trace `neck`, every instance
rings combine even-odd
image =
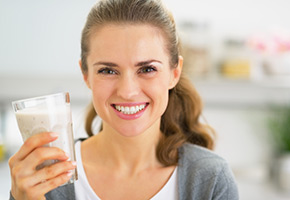
[[[161,165],[158,161],[156,155],[156,148],[158,144],[159,139],[161,135],[160,126],[160,121],[156,121],[151,127],[141,134],[137,136],[131,137],[127,137],[122,135],[109,126],[105,122],[103,125],[103,130],[99,134],[95,136],[97,143],[95,150],[97,151],[97,154],[102,161],[102,163],[105,163],[108,168],[116,169],[120,171],[131,173],[137,173],[142,170],[148,169],[154,167],[161,167]]]

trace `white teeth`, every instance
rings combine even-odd
[[[126,106],[114,105],[115,109],[124,114],[128,114],[127,115],[131,114],[135,114],[140,111],[144,109],[145,108],[145,104],[137,106],[132,106],[130,107]]]
[[[122,108],[118,105],[115,106],[117,110],[120,110]]]
[[[125,107],[125,113],[129,113],[130,109],[129,107]]]
[[[135,107],[131,107],[130,110],[130,114],[136,113],[136,111]]]

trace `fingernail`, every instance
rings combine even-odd
[[[76,161],[72,161],[72,165],[75,166],[77,165]]]
[[[58,137],[58,133],[52,132],[50,134],[51,137],[56,138]]]
[[[73,170],[69,170],[67,173],[67,176],[72,176],[73,172]]]
[[[68,158],[70,158],[70,155],[66,152],[65,151],[65,156]]]

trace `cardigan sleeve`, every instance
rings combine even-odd
[[[237,185],[233,177],[234,177],[228,165],[224,165],[223,169],[221,171],[218,175],[213,193],[213,200],[237,200],[239,199],[239,195]]]
[[[14,197],[13,198],[11,191],[10,194],[9,200],[15,200]]]
[[[67,184],[59,187],[47,193],[45,196],[47,200],[75,200],[75,194],[74,185],[73,183],[71,184]]]

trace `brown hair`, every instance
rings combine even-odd
[[[161,119],[160,129],[163,134],[157,147],[157,157],[163,165],[168,166],[177,164],[178,160],[178,148],[182,146],[185,142],[188,142],[212,149],[214,145],[213,136],[213,131],[209,126],[201,124],[199,120],[202,110],[202,102],[197,92],[187,78],[182,74],[176,86],[169,91],[169,100],[167,108]],[[149,24],[159,28],[165,34],[166,48],[167,52],[170,57],[170,64],[171,68],[175,68],[178,64],[179,48],[179,44],[174,20],[171,14],[162,4],[160,0],[101,0],[91,9],[82,33],[81,44],[81,52],[82,72],[86,74],[88,69],[86,60],[89,52],[89,48],[90,36],[92,32],[109,23],[128,24]],[[88,136],[93,136],[92,127],[92,123],[97,114],[92,104],[90,104],[85,126]]]

